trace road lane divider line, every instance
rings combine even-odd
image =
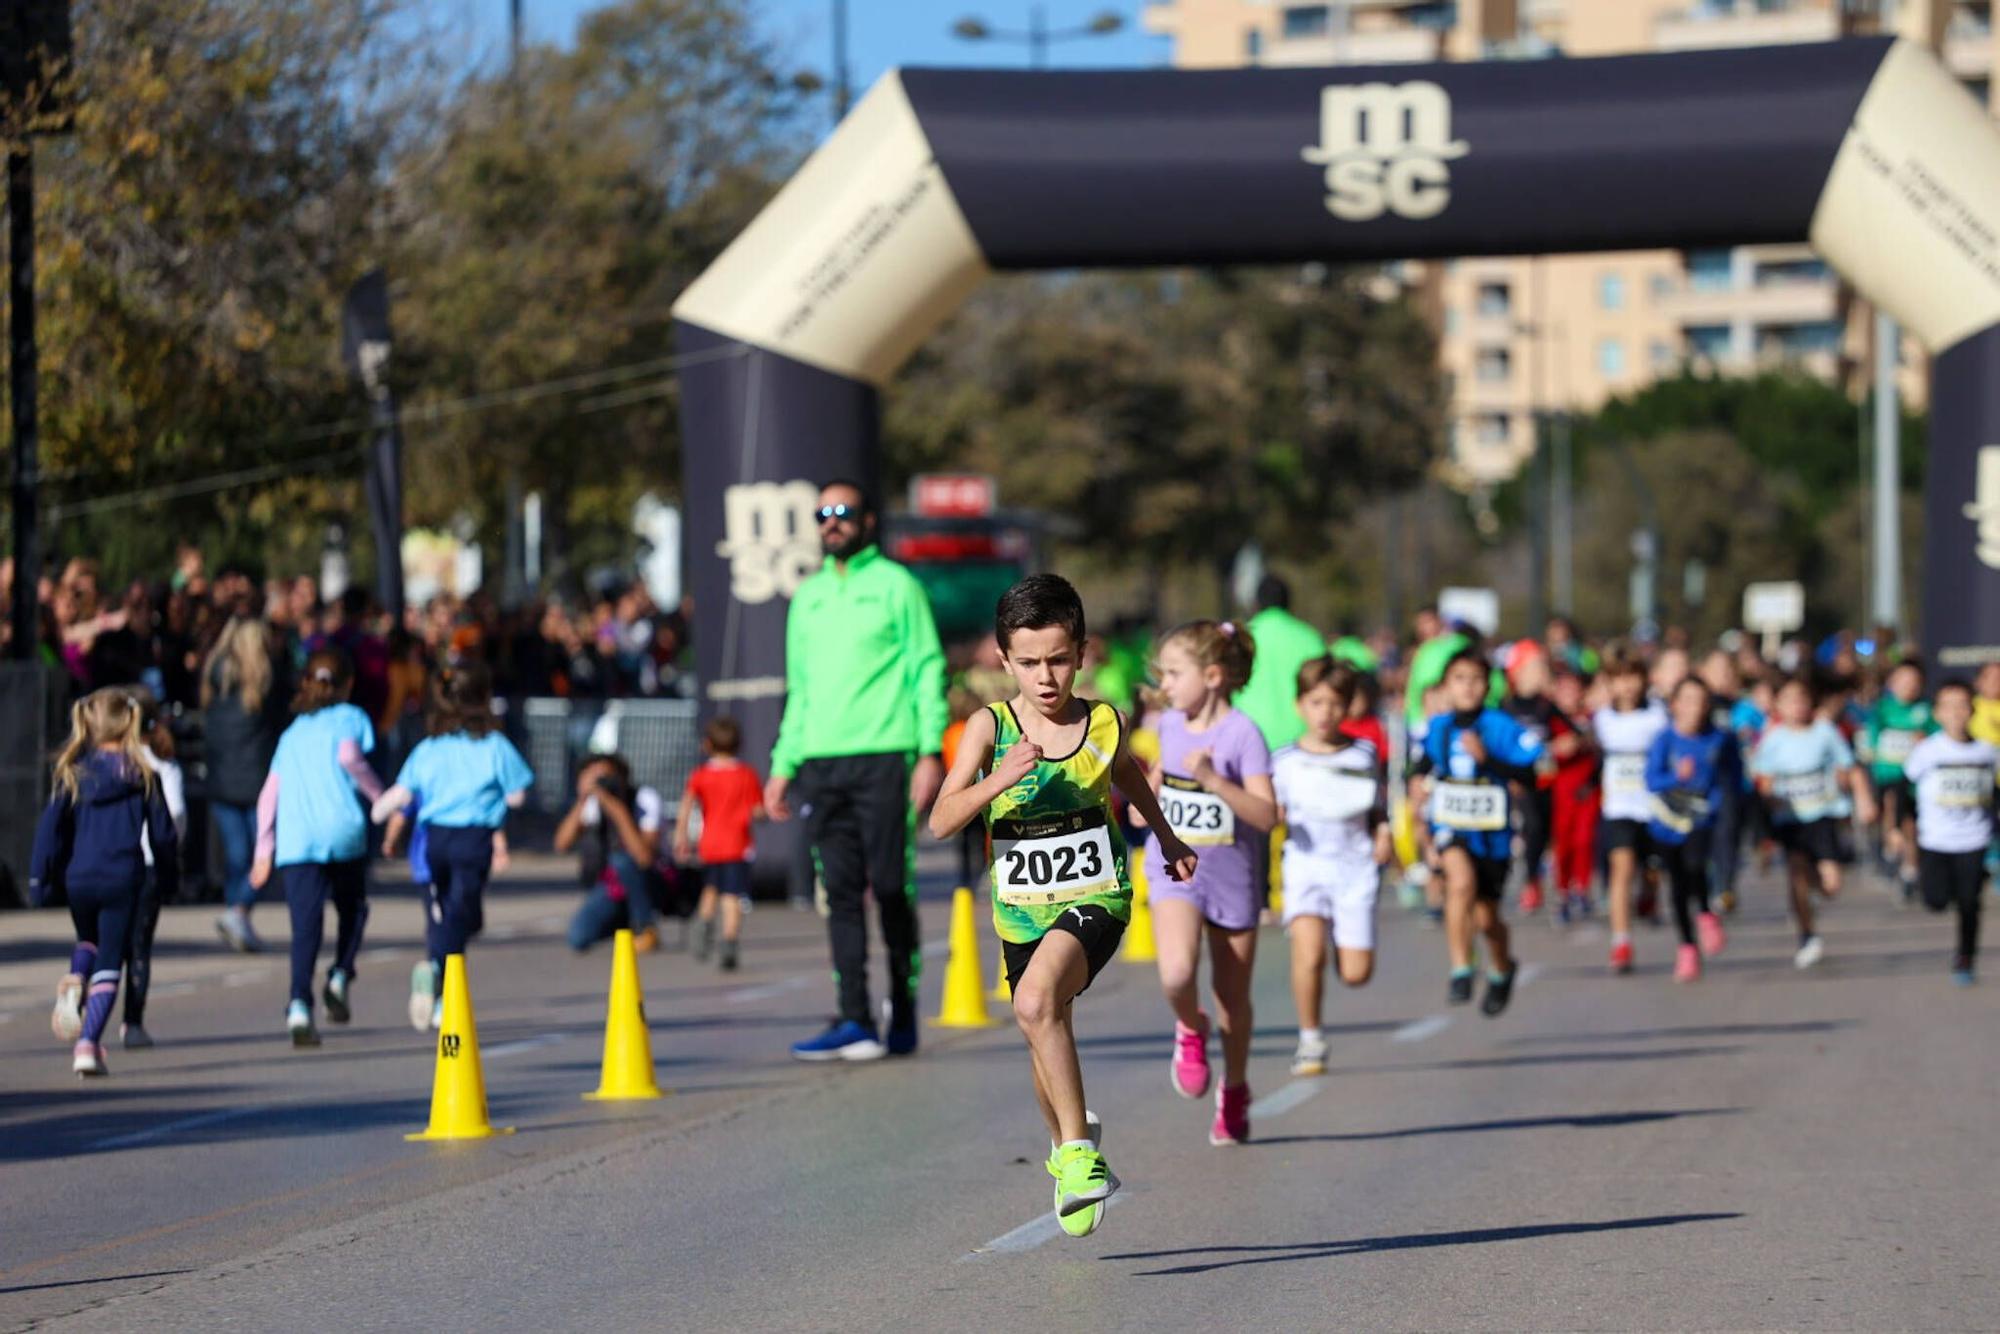
[[[494,1045],[483,1050],[486,1059],[499,1059],[522,1052],[554,1045],[566,1041],[569,1035],[565,1033],[549,1033],[532,1038],[517,1040]]]
[[[271,973],[267,967],[229,973],[222,978],[223,986],[230,988],[237,988],[263,981]]]
[[[1062,1229],[1058,1215],[1052,1210],[1010,1231],[959,1257],[957,1264],[984,1258],[994,1254],[1020,1253],[1036,1248],[1057,1237],[1066,1236]],[[1130,1197],[1121,1191],[1112,1195],[1105,1202],[1106,1211],[1121,1205]]]
[[[1254,1118],[1266,1119],[1282,1115],[1302,1105],[1317,1095],[1326,1085],[1324,1078],[1302,1078],[1293,1080],[1272,1093],[1254,1100],[1250,1108],[1250,1115]]]
[[[1445,1014],[1433,1014],[1404,1024],[1390,1034],[1389,1041],[1400,1043],[1412,1043],[1424,1041],[1449,1027],[1453,1021],[1452,1016]]]

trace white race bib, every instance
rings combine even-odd
[[[1919,734],[1913,731],[1896,729],[1881,732],[1876,741],[1874,761],[1884,765],[1902,767],[1920,739]]]
[[[1603,787],[1607,795],[1628,797],[1645,795],[1647,791],[1646,774],[1646,754],[1635,752],[1612,752],[1605,756],[1603,766]]]
[[[1361,818],[1374,810],[1377,804],[1377,783],[1373,777],[1355,772],[1339,770],[1317,765],[1302,766],[1287,787],[1291,813],[1304,820],[1333,822]]]
[[[1233,843],[1236,837],[1234,812],[1221,797],[1203,788],[1196,780],[1165,774],[1159,798],[1162,810],[1171,829],[1183,842],[1192,847],[1215,846]]]
[[[1434,822],[1444,827],[1467,832],[1498,832],[1508,828],[1506,790],[1498,784],[1446,780],[1438,785],[1432,801]]]
[[[1771,791],[1774,798],[1789,805],[1802,820],[1809,820],[1836,803],[1839,795],[1835,772],[1830,769],[1820,769],[1804,773],[1773,775]]]
[[[1985,806],[1994,794],[1994,770],[1982,765],[1949,765],[1938,767],[1931,776],[1930,790],[1937,805],[1942,808],[1963,809],[1977,809]]]
[[[1118,887],[1118,865],[1109,832],[1099,811],[1058,815],[1033,821],[996,821],[992,846],[992,873],[998,901],[1012,906],[1053,906],[1071,902]]]

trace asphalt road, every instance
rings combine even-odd
[[[596,1078],[609,955],[570,956],[560,939],[572,894],[519,882],[497,891],[470,969],[494,1119],[520,1133],[473,1145],[406,1145],[426,1117],[433,1048],[401,1019],[419,920],[413,898],[380,890],[352,1026],[297,1054],[283,1038],[284,959],[218,953],[203,910],[175,910],[162,934],[149,1052],[110,1051],[111,1079],[81,1085],[46,1028],[47,997],[67,944],[60,916],[0,916],[0,1327],[832,1330],[1001,1328],[1684,1329],[1998,1329],[2000,978],[1966,991],[1947,984],[1948,925],[1859,882],[1826,917],[1827,963],[1801,976],[1775,888],[1759,880],[1746,893],[1729,952],[1698,986],[1673,985],[1669,932],[1644,933],[1637,976],[1608,977],[1601,931],[1520,930],[1529,978],[1502,1020],[1444,1007],[1441,939],[1386,905],[1377,981],[1330,998],[1331,1073],[1293,1082],[1283,939],[1267,932],[1258,983],[1254,1144],[1217,1150],[1205,1143],[1210,1109],[1169,1092],[1166,1016],[1151,967],[1115,963],[1078,1006],[1086,1079],[1122,1189],[1098,1234],[1077,1242],[1056,1233],[1025,1057],[1012,1028],[927,1033],[918,1058],[856,1067],[799,1067],[784,1054],[831,1006],[821,926],[810,914],[759,908],[740,973],[725,976],[671,951],[641,961],[664,1101],[615,1107],[580,1100]],[[945,937],[943,897],[926,903],[926,939]],[[944,960],[934,956],[926,988],[933,1009]]]

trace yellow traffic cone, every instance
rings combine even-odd
[[[512,1128],[495,1128],[489,1123],[475,1021],[463,954],[451,954],[445,959],[444,990],[429,1126],[423,1132],[405,1135],[408,1141],[477,1139],[514,1133]]]
[[[950,947],[940,1012],[935,1021],[937,1026],[955,1028],[980,1028],[992,1026],[994,1022],[987,1013],[985,988],[978,959],[979,944],[975,923],[973,891],[962,886],[954,892],[949,942]]]
[[[632,932],[622,928],[615,933],[612,957],[612,972],[599,1088],[582,1096],[588,1100],[635,1100],[658,1099],[663,1092],[656,1084]]]
[[[989,1000],[1011,1004],[1012,995],[1007,973],[1004,948],[1000,953],[997,963],[996,983],[988,996]]]
[[[1134,856],[1131,860],[1131,877],[1133,884],[1133,899],[1130,918],[1123,940],[1120,957],[1124,962],[1132,964],[1149,964],[1157,962],[1157,955],[1149,899],[1149,887],[1143,857]]]
[[[1269,836],[1267,909],[1273,914],[1282,914],[1283,908],[1282,875],[1282,851],[1287,835],[1287,826],[1279,821]]]

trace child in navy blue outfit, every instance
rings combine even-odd
[[[501,732],[492,707],[491,676],[482,665],[470,664],[443,671],[432,701],[428,737],[411,751],[394,785],[374,803],[374,819],[387,824],[383,853],[392,856],[406,823],[403,811],[414,800],[420,803],[431,881],[427,898],[427,959],[413,969],[409,1015],[413,1027],[422,1033],[439,1023],[445,957],[461,953],[483,926],[483,891],[497,863],[504,868],[505,846],[500,837],[508,810],[522,805],[534,774],[516,749]]]
[[[1488,980],[1480,1009],[1491,1018],[1507,1008],[1517,971],[1509,931],[1499,912],[1513,852],[1509,783],[1533,784],[1545,753],[1541,740],[1504,711],[1485,706],[1490,670],[1481,654],[1465,649],[1448,662],[1442,686],[1448,711],[1430,719],[1415,770],[1419,791],[1411,798],[1422,808],[1428,801],[1430,858],[1444,878],[1446,931],[1451,966],[1448,1000],[1457,1005],[1471,1000],[1474,975],[1473,950],[1475,929],[1488,941]]]
[[[1645,775],[1653,806],[1647,835],[1665,863],[1671,882],[1673,911],[1681,937],[1674,977],[1677,982],[1693,982],[1700,978],[1703,957],[1715,957],[1727,943],[1720,920],[1710,909],[1709,862],[1718,812],[1740,778],[1740,762],[1733,735],[1714,726],[1710,691],[1698,677],[1688,677],[1677,686],[1670,699],[1671,725],[1657,736],[1648,751]]]
[[[128,938],[147,872],[142,835],[151,848],[160,897],[171,900],[177,887],[178,838],[157,778],[146,762],[142,710],[126,690],[106,687],[77,702],[71,709],[72,729],[53,770],[54,796],[37,823],[30,870],[30,901],[39,907],[58,889],[65,891],[77,938],[68,974],[61,980],[51,1025],[58,1039],[74,1042],[72,1069],[81,1077],[107,1074],[101,1039],[115,1003]]]

